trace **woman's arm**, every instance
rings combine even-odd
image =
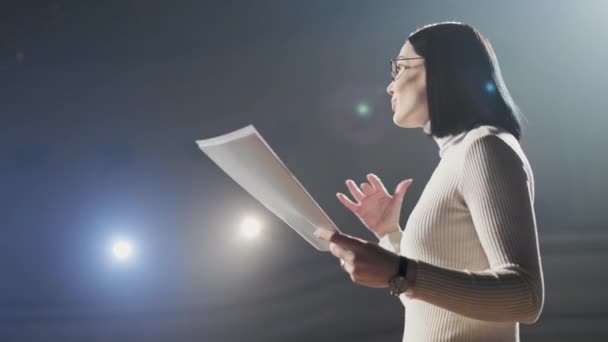
[[[476,140],[468,147],[461,172],[460,187],[464,200],[470,211],[475,228],[490,265],[490,269],[475,272],[445,268],[418,261],[415,284],[407,293],[408,297],[422,300],[465,316],[481,320],[500,321],[516,321],[531,324],[538,319],[544,303],[544,289],[542,269],[539,253],[537,233],[531,188],[522,160],[512,148],[497,136],[489,135]]]

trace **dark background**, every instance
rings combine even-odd
[[[608,335],[607,285],[608,241],[605,197],[608,192],[606,89],[608,50],[608,3],[601,1],[227,1],[139,1],[3,1],[0,5],[0,193],[0,341],[34,341],[401,341],[404,308],[383,289],[370,289],[353,284],[333,257],[318,252],[228,177],[196,147],[194,140],[211,137],[253,124],[343,232],[372,240],[373,236],[336,199],[335,192],[346,192],[345,178],[363,182],[367,173],[376,172],[391,192],[401,179],[414,178],[401,216],[402,227],[439,159],[437,145],[418,129],[406,130],[393,125],[388,94],[388,59],[395,56],[410,32],[423,25],[447,19],[474,24],[494,45],[507,86],[527,118],[522,143],[536,177],[536,210],[546,285],[546,302],[541,320],[533,326],[521,326],[524,341],[601,341]],[[135,245],[134,259],[123,265],[112,261],[107,249],[116,233],[128,236]],[[246,242],[238,237],[238,224],[248,214],[264,222],[264,238]],[[367,116],[356,112],[362,102],[371,108]]]

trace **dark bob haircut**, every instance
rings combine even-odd
[[[431,127],[431,135],[438,137],[461,133],[482,125],[490,125],[498,127],[512,134],[519,140],[521,139],[521,123],[523,116],[514,102],[502,78],[495,53],[489,41],[474,28],[465,24],[454,22],[444,22],[423,27],[412,33],[407,39],[414,49],[425,61],[427,94]]]

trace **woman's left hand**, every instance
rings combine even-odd
[[[350,276],[352,281],[358,284],[369,287],[378,288],[384,288],[388,287],[388,280],[398,272],[399,260],[399,255],[385,249],[377,244],[358,238],[336,232],[318,228],[314,235],[319,238],[330,242],[330,250],[333,255],[340,259],[341,266]]]

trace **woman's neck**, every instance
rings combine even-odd
[[[439,147],[439,153],[440,157],[444,156],[447,150],[455,145],[463,139],[467,132],[466,131],[455,135],[448,135],[444,137],[436,137],[431,135],[431,124],[430,119],[423,128],[423,130],[425,133],[433,138]]]

